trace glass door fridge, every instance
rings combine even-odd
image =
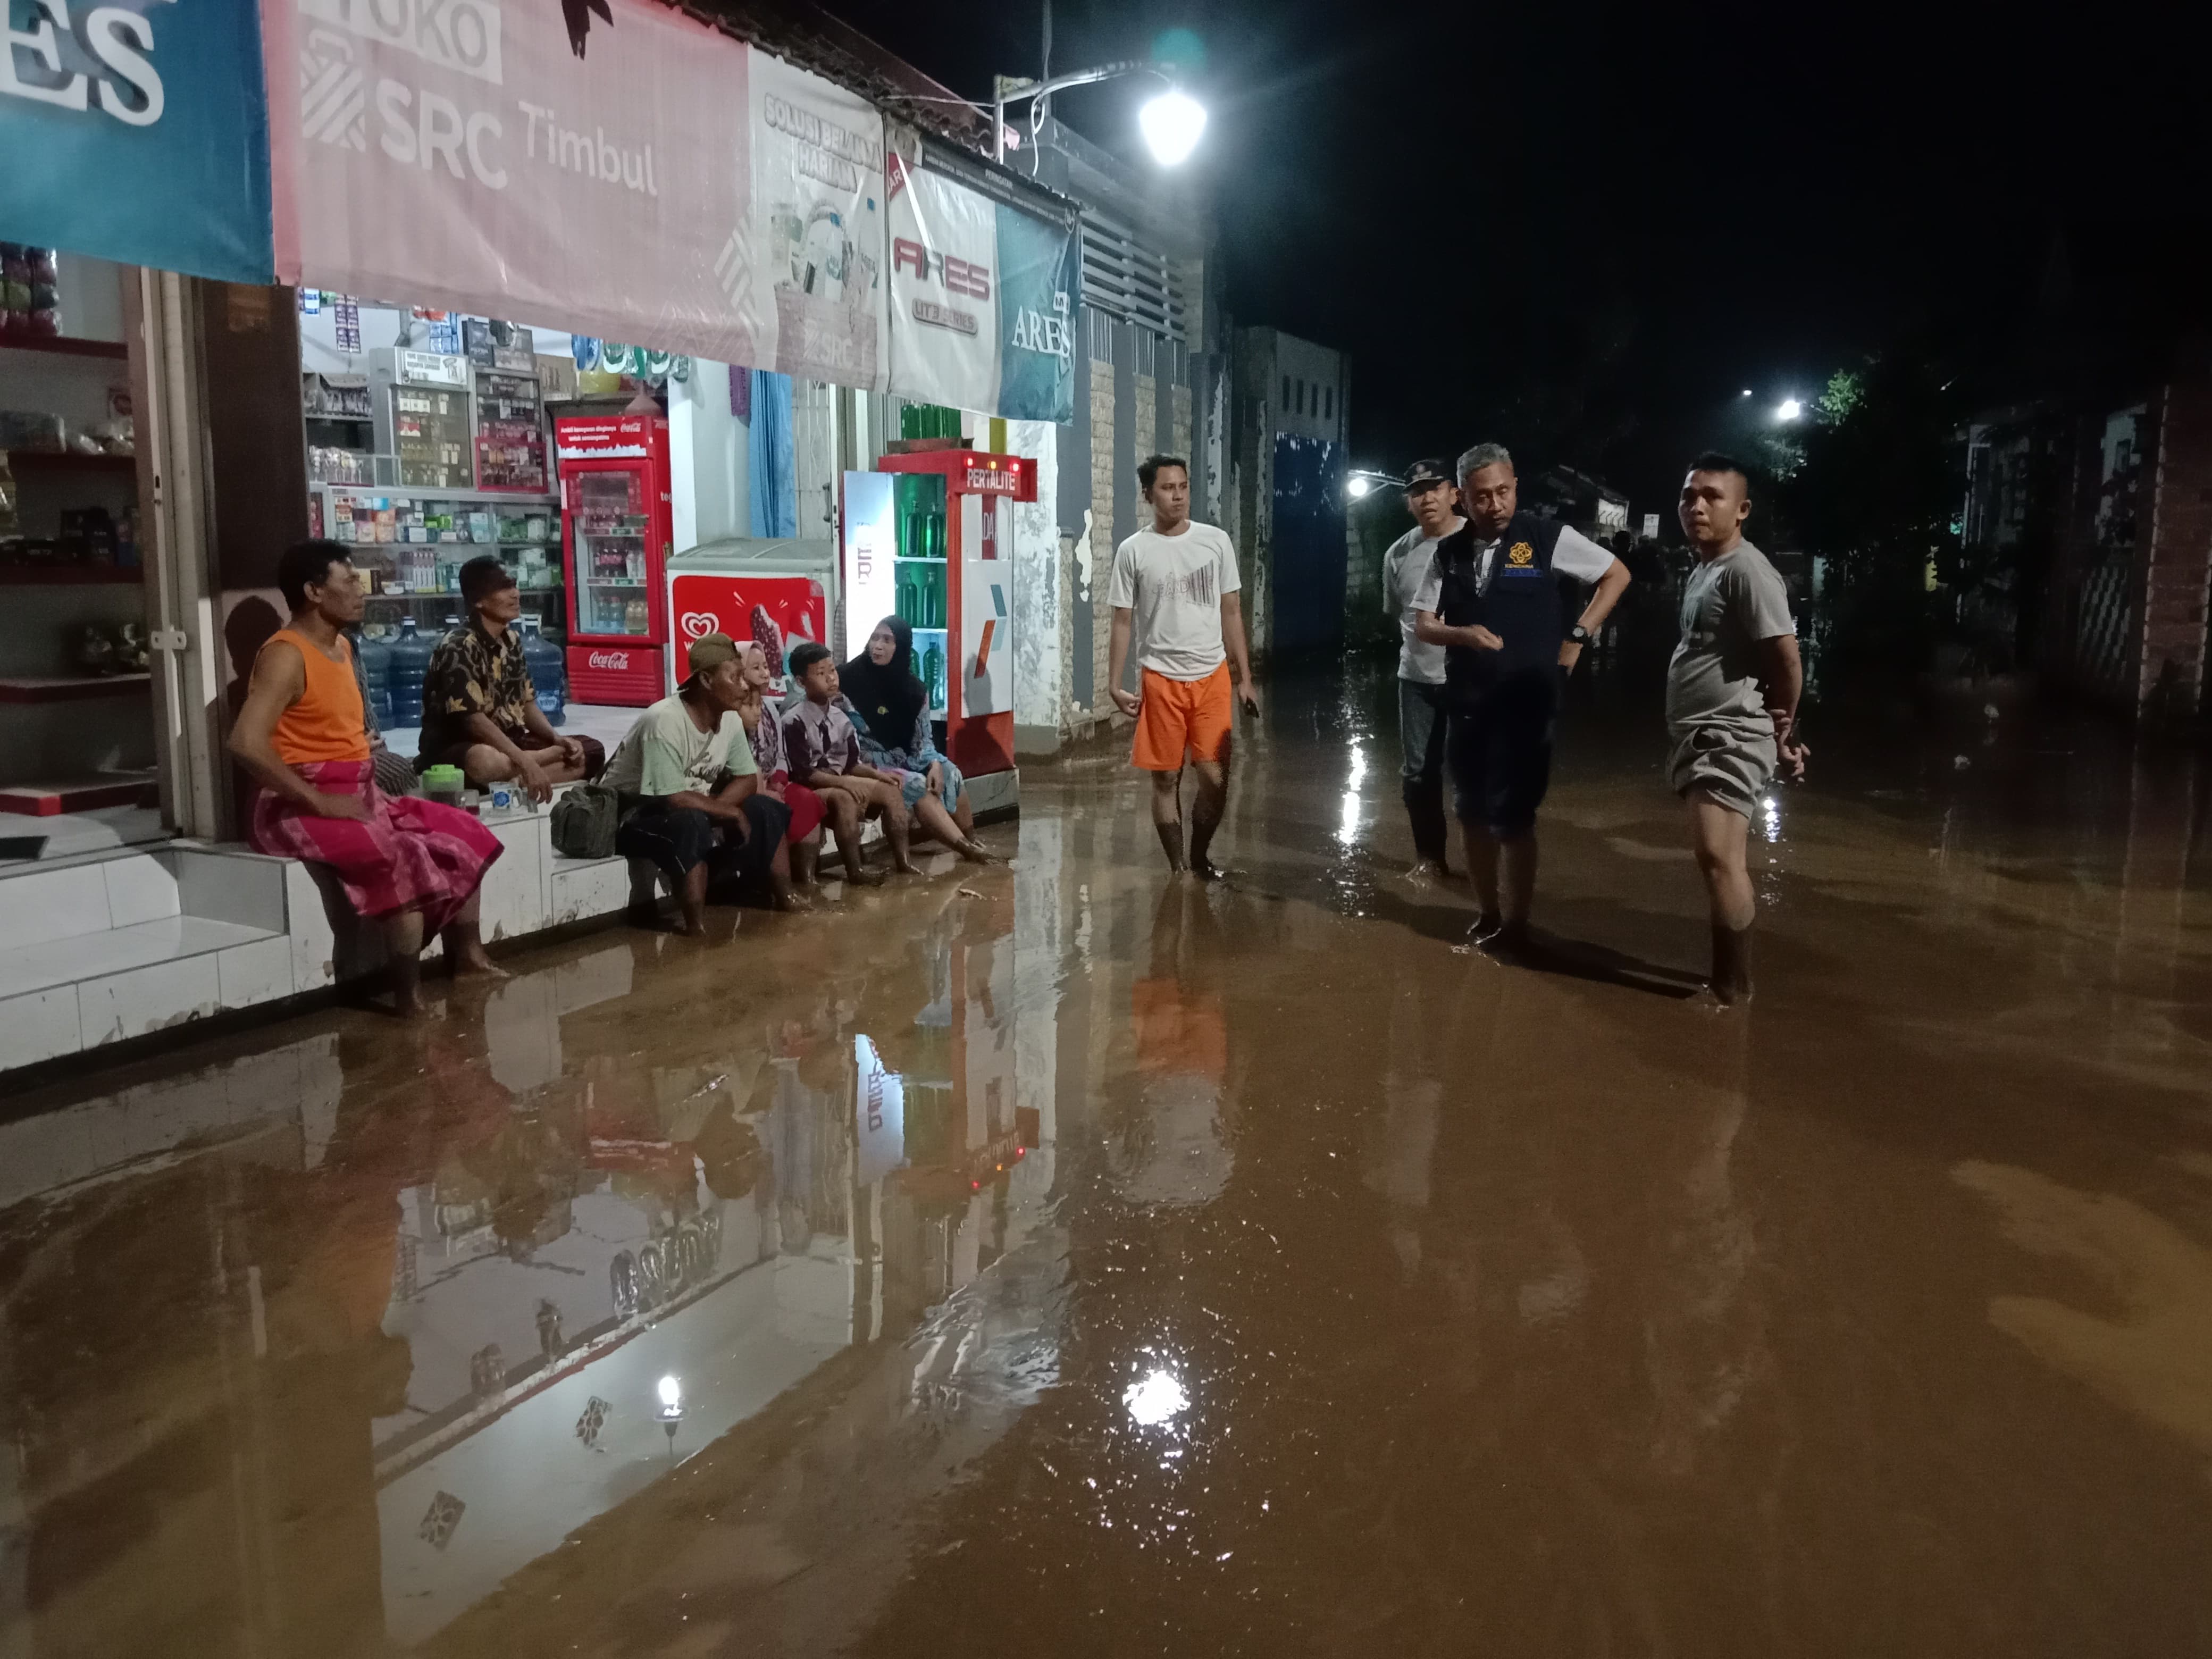
[[[570,618],[568,668],[571,699],[580,702],[641,708],[665,694],[663,579],[671,542],[667,423],[665,416],[627,416],[562,419],[555,422]]]

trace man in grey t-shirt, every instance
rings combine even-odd
[[[1686,802],[1692,848],[1709,893],[1713,953],[1711,989],[1723,1003],[1747,1000],[1752,994],[1749,941],[1756,901],[1747,870],[1747,831],[1778,773],[1802,780],[1809,751],[1793,732],[1803,674],[1785,586],[1775,568],[1741,534],[1751,506],[1745,469],[1728,456],[1709,452],[1692,464],[1680,497],[1679,519],[1698,562],[1686,583],[1680,613],[1680,638],[1669,666],[1667,691],[1670,785]]]
[[[1410,466],[1405,481],[1406,503],[1417,524],[1390,545],[1383,558],[1383,606],[1400,628],[1401,645],[1398,667],[1398,706],[1402,750],[1401,789],[1411,822],[1416,858],[1408,875],[1418,880],[1446,875],[1448,833],[1443,799],[1445,647],[1421,641],[1414,634],[1415,601],[1430,572],[1436,546],[1464,525],[1449,461],[1424,459]]]

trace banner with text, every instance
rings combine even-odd
[[[888,291],[883,271],[885,128],[875,107],[833,83],[757,50],[750,52],[753,223],[739,311],[763,353],[757,367],[848,386],[883,391],[888,366]]]
[[[889,161],[891,349],[890,390],[901,397],[1009,417],[1065,422],[1073,419],[1073,321],[1079,297],[1079,251],[1073,231],[994,202],[948,177],[913,166],[894,154]]]
[[[278,262],[286,280],[400,302],[529,321],[726,362],[762,364],[762,335],[750,311],[752,175],[747,77],[752,55],[740,44],[649,0],[608,0],[609,8],[496,0],[268,0],[270,69],[289,60],[295,94],[272,126],[279,184]]]
[[[258,19],[253,0],[113,0],[70,8],[64,0],[0,0],[6,9],[0,39],[0,239],[238,283],[267,283],[274,270],[266,100]]]

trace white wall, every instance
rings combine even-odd
[[[731,378],[748,371],[695,358],[691,380],[672,386],[669,404],[671,445],[672,531],[675,549],[680,551],[707,542],[750,534],[749,428],[731,413]]]

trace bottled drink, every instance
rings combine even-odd
[[[399,638],[390,648],[388,684],[393,728],[419,728],[422,721],[424,680],[433,649],[431,642],[419,636],[415,618],[410,615],[402,618]]]
[[[541,635],[541,617],[527,612],[521,618],[523,654],[531,678],[535,702],[550,724],[559,727],[565,720],[565,671],[564,653]]]
[[[372,715],[380,729],[394,725],[392,690],[392,647],[384,641],[362,635],[355,638],[355,650],[362,668],[366,693]]]
[[[941,643],[933,641],[927,648],[923,659],[923,676],[929,707],[933,709],[945,707],[945,654]]]

